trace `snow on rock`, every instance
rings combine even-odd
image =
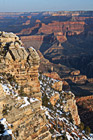
[[[68,132],[66,132],[67,139],[70,140],[74,140],[73,137],[72,138]]]
[[[10,89],[6,86],[8,85],[2,85],[3,89],[6,94],[6,95],[10,95]]]
[[[34,51],[35,50],[32,46],[28,47],[30,48]]]
[[[32,103],[40,100],[37,100],[39,99],[34,98],[30,98],[30,102]]]
[[[26,107],[26,106],[31,105],[29,104],[34,102],[39,101],[38,99],[34,98],[30,98],[30,99],[27,97],[23,97],[25,104],[22,104],[20,108]],[[18,99],[21,99],[19,96]]]
[[[28,98],[29,97],[24,97],[24,100],[25,104],[21,105],[20,109],[21,108],[22,108],[31,104],[29,103]]]
[[[0,123],[4,125],[5,123],[6,125],[6,118],[2,118],[0,121]]]
[[[0,134],[0,136],[3,135],[3,136],[8,135],[12,135],[12,130],[7,128],[9,127],[8,126],[11,124],[8,124],[7,120],[6,122],[6,118],[2,118],[0,121],[0,125],[1,123],[4,127],[4,133]]]
[[[48,118],[48,119],[52,119],[53,121],[54,118],[50,116],[48,111],[45,112],[45,113]]]

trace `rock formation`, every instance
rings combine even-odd
[[[53,88],[58,91],[62,91],[63,82],[61,81],[57,82],[56,82],[52,85],[52,89]]]
[[[9,126],[12,130],[13,134],[13,139],[20,140],[41,140],[39,139],[46,140],[51,140],[51,135],[46,125],[46,118],[44,112],[45,111],[41,109],[41,103],[42,105],[41,99],[40,84],[38,78],[38,72],[39,62],[40,60],[38,55],[36,51],[31,46],[27,51],[22,47],[22,43],[16,35],[12,33],[0,32],[0,73],[3,75],[7,75],[8,79],[10,77],[8,76],[15,77],[14,78],[18,84],[18,90],[15,86],[16,85],[15,83],[13,89],[10,84],[5,81],[4,82],[5,77],[2,81],[3,76],[1,79],[0,90],[0,120],[3,116],[7,120],[9,124],[13,124]],[[25,95],[25,97],[22,96]],[[12,83],[13,85],[13,80]]]
[[[20,42],[21,42],[17,36],[11,33],[11,34],[2,33],[0,39],[2,52],[1,56],[0,71],[1,72],[9,73],[12,74],[20,86],[22,86],[22,87],[26,93],[27,94],[36,93],[40,92],[40,85],[38,79],[38,72],[39,62],[40,60],[38,55],[36,51],[32,47],[28,48],[27,52],[23,47],[22,48]],[[4,51],[6,51],[5,56],[3,54]],[[40,96],[41,98],[41,95]]]
[[[67,100],[66,105],[65,103],[64,108],[65,112],[66,112],[70,111],[72,116],[72,118],[75,124],[78,125],[80,124],[80,119],[78,113],[78,111],[75,98],[74,94],[71,92],[67,92],[69,93],[65,93]]]
[[[74,70],[76,71],[72,71],[71,74],[72,76],[76,76],[80,74],[80,71],[78,70]]]
[[[58,99],[60,98],[58,93],[55,93],[52,97],[51,95],[50,101],[53,106],[56,104]]]
[[[44,73],[43,75],[47,76],[54,79],[61,80],[62,80],[59,75],[55,72],[50,72],[52,73]]]
[[[79,114],[82,121],[83,119],[83,122],[85,126],[89,126],[91,130],[92,133],[93,131],[93,123],[92,125],[93,119],[93,95],[89,95],[91,96],[80,97],[79,96],[76,100],[78,106]]]

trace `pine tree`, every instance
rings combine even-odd
[[[85,130],[85,132],[88,136],[90,134],[91,130],[88,125]]]

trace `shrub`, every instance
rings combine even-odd
[[[69,121],[73,123],[73,119],[71,113],[69,113],[68,118],[69,116]]]
[[[8,115],[8,111],[11,111],[12,110],[12,106],[8,107],[8,105],[4,105],[3,107],[2,114],[4,115]]]
[[[79,127],[81,131],[84,130],[84,123],[82,121],[80,125],[79,123]]]
[[[88,125],[85,130],[85,132],[88,136],[90,134],[91,130]]]
[[[26,93],[24,93],[24,89],[21,85],[19,92],[18,90],[20,96],[26,96]]]
[[[2,112],[3,116],[5,115],[8,115],[8,112],[6,107],[5,110],[4,108]]]
[[[54,129],[50,128],[49,130],[52,135],[54,133]]]

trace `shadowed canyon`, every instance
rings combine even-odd
[[[75,117],[73,114],[75,120],[77,123],[81,120],[84,124],[86,128],[88,125],[93,133],[93,74],[93,11],[61,11],[57,12],[39,12],[31,13],[33,12],[11,13],[0,13],[0,32],[3,38],[3,31],[8,32],[12,32],[19,36],[16,40],[10,40],[10,42],[5,41],[8,48],[9,54],[5,54],[4,59],[7,58],[12,59],[10,64],[14,65],[18,67],[18,71],[14,72],[13,71],[9,72],[14,76],[17,72],[16,81],[24,86],[26,82],[20,78],[22,75],[19,76],[18,74],[21,70],[19,64],[24,66],[27,62],[27,67],[31,64],[31,69],[28,70],[30,79],[27,86],[24,90],[26,89],[28,96],[31,91],[30,87],[28,86],[30,82],[33,83],[32,91],[33,91],[33,95],[30,96],[33,98],[37,98],[36,103],[39,104],[39,109],[36,110],[37,111],[39,110],[39,114],[44,120],[44,125],[42,128],[40,123],[40,130],[45,129],[44,134],[48,135],[48,137],[41,138],[51,139],[51,135],[48,128],[46,126],[47,122],[42,110],[40,109],[41,99],[41,95],[43,100],[47,99],[46,107],[48,103],[48,99],[44,93],[43,89],[45,88],[47,94],[48,90],[44,87],[44,85],[48,83],[50,88],[51,87],[49,82],[47,76],[51,82],[52,78],[57,80],[62,81],[62,89],[67,93],[69,93],[71,97],[71,101],[67,97],[67,103],[63,109],[67,111],[68,106],[72,102],[74,107],[77,113],[76,103],[78,105],[80,120],[78,116],[78,112]],[[33,51],[33,47],[34,49],[36,57],[33,57],[33,64],[32,63],[32,58],[29,53],[29,58],[26,56],[27,60],[21,62],[20,60],[16,61],[12,53],[12,42],[17,42],[15,46],[16,48],[17,43],[25,48],[20,52],[20,46],[18,54],[23,53],[28,56],[27,52],[31,53],[34,55]],[[49,96],[50,100],[50,104],[55,105],[57,99],[59,102],[59,97],[57,93],[53,95]],[[52,89],[55,89],[55,92],[59,90],[60,87],[60,83],[56,83]],[[37,129],[37,133],[34,130],[34,136],[31,132],[32,139],[34,139],[38,136],[36,135],[38,132],[41,137],[41,130],[40,133]],[[57,121],[47,118],[53,128]],[[38,66],[39,68],[40,78],[41,90],[38,80]],[[0,38],[0,44],[2,47],[2,38]],[[14,68],[8,66],[9,70]],[[12,130],[16,133],[16,128]],[[71,94],[74,93],[75,97]],[[61,131],[58,127],[57,130]],[[5,33],[8,37],[8,33]],[[29,48],[27,47],[31,47],[31,51]],[[41,118],[38,115],[37,118]],[[32,68],[33,65],[36,66]],[[40,94],[42,90],[42,95]],[[73,93],[70,94],[69,91]],[[34,93],[39,93],[38,95]],[[65,92],[64,97],[66,97]],[[74,97],[76,101],[75,104]],[[15,61],[15,64],[12,62]],[[7,69],[5,72],[7,73]],[[47,83],[45,81],[46,78]],[[60,124],[60,120],[58,123]],[[53,111],[55,110],[50,109]],[[39,66],[40,62],[40,68]],[[40,56],[40,61],[39,59]],[[71,112],[71,107],[70,110]],[[78,117],[78,122],[77,120]],[[42,136],[43,137],[43,133]]]

